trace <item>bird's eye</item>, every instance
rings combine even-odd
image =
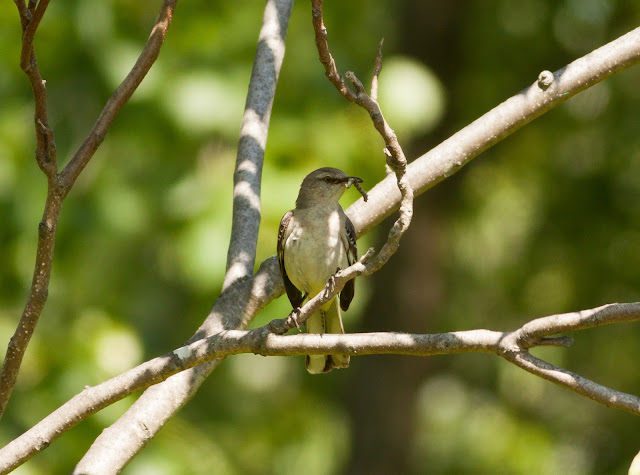
[[[323,179],[325,183],[332,183],[333,181],[331,177],[329,176],[325,176]]]

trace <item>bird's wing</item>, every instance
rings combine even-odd
[[[348,264],[351,265],[357,261],[358,257],[356,238],[356,233],[353,225],[349,218],[345,214],[345,222],[346,250]],[[340,307],[345,311],[347,310],[354,296],[355,288],[355,278],[346,283],[340,294]]]
[[[295,286],[288,277],[286,272],[284,260],[285,258],[285,251],[284,247],[287,236],[287,229],[293,216],[293,210],[289,210],[283,217],[280,223],[278,235],[277,249],[277,253],[280,271],[284,284],[287,295],[294,309],[300,307],[304,299],[302,292],[298,289]]]

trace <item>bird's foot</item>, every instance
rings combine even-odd
[[[325,295],[332,293],[335,291],[335,283],[336,275],[341,269],[338,267],[335,272],[335,273],[330,276],[327,281],[327,283],[325,287]]]
[[[295,325],[295,326],[298,330],[298,331],[302,332],[301,328],[299,324],[298,319],[301,313],[301,309],[300,307],[296,307],[291,313],[290,315],[291,319]]]

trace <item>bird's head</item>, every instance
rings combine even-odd
[[[361,183],[364,181],[356,176],[349,176],[339,169],[329,167],[325,167],[316,170],[308,174],[304,179],[301,185],[300,190],[296,204],[297,208],[309,207],[324,202],[337,202],[343,194],[345,190],[355,183]]]

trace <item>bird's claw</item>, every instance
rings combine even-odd
[[[328,279],[325,289],[326,294],[329,294],[334,292],[335,288],[335,282],[336,274],[341,270],[339,266],[334,273]]]
[[[301,309],[302,308],[298,307],[292,310],[290,317],[298,330],[298,331],[302,332],[301,328],[299,324],[298,319],[301,313]]]

